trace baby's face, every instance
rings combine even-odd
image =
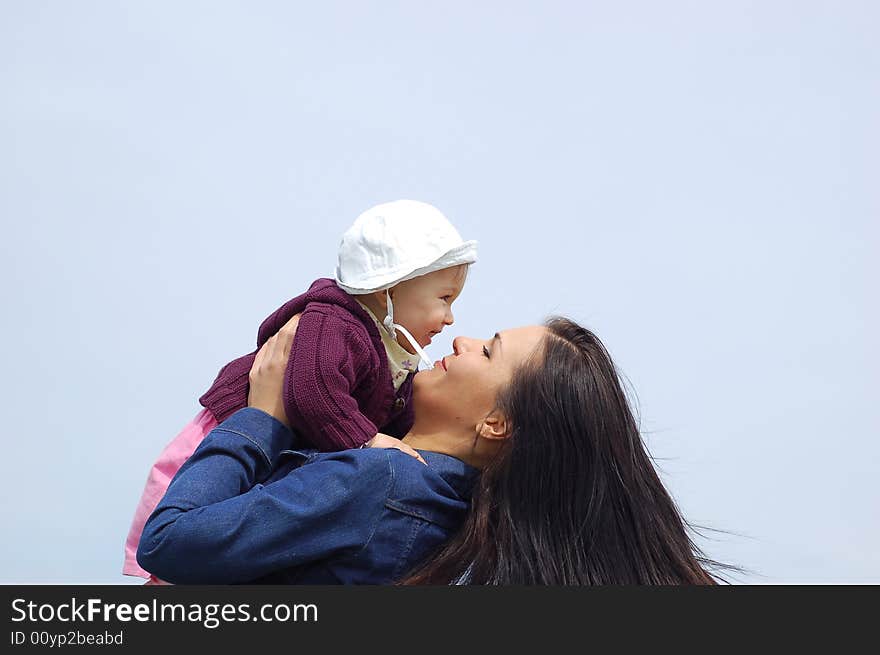
[[[433,337],[441,332],[444,327],[453,323],[452,304],[461,293],[466,277],[466,264],[434,272],[399,283],[392,290],[392,299],[394,307],[394,322],[403,325],[423,348],[430,344]],[[398,341],[408,352],[414,352],[408,341],[400,335]]]

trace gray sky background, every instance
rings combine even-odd
[[[197,400],[225,361],[252,349],[258,324],[272,309],[333,269],[340,234],[361,211],[378,202],[409,197],[436,204],[482,251],[456,309],[456,324],[428,349],[435,358],[449,352],[454,334],[483,336],[561,312],[599,333],[637,393],[645,439],[682,511],[692,522],[732,532],[700,542],[712,556],[750,569],[739,581],[758,583],[880,582],[878,232],[880,209],[880,5],[870,1],[468,2],[59,2],[2,0],[0,6],[0,183],[3,377],[4,437],[0,583],[134,583],[120,573],[125,535],[149,467],[162,448],[198,410]]]

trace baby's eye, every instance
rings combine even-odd
[[[451,295],[447,295],[440,298],[442,299],[442,300],[448,303],[450,300],[452,296]]]
[[[482,351],[485,357],[487,358],[491,357],[490,356],[489,352],[486,346],[482,346]]]

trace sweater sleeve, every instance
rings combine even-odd
[[[361,412],[355,394],[362,388],[369,388],[371,379],[376,375],[370,356],[374,351],[364,330],[314,302],[301,315],[287,368],[283,393],[285,408],[290,423],[307,441],[320,450],[333,451],[359,447],[378,432],[377,426]]]

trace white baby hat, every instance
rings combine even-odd
[[[339,249],[335,280],[340,288],[352,295],[359,295],[387,289],[402,281],[454,266],[475,263],[477,256],[477,241],[463,241],[456,229],[438,209],[427,203],[411,200],[398,200],[377,205],[362,213],[342,236]],[[432,366],[427,356],[405,328],[393,322],[393,307],[390,296],[386,294],[388,313],[383,323],[393,336],[399,328],[429,368]]]

